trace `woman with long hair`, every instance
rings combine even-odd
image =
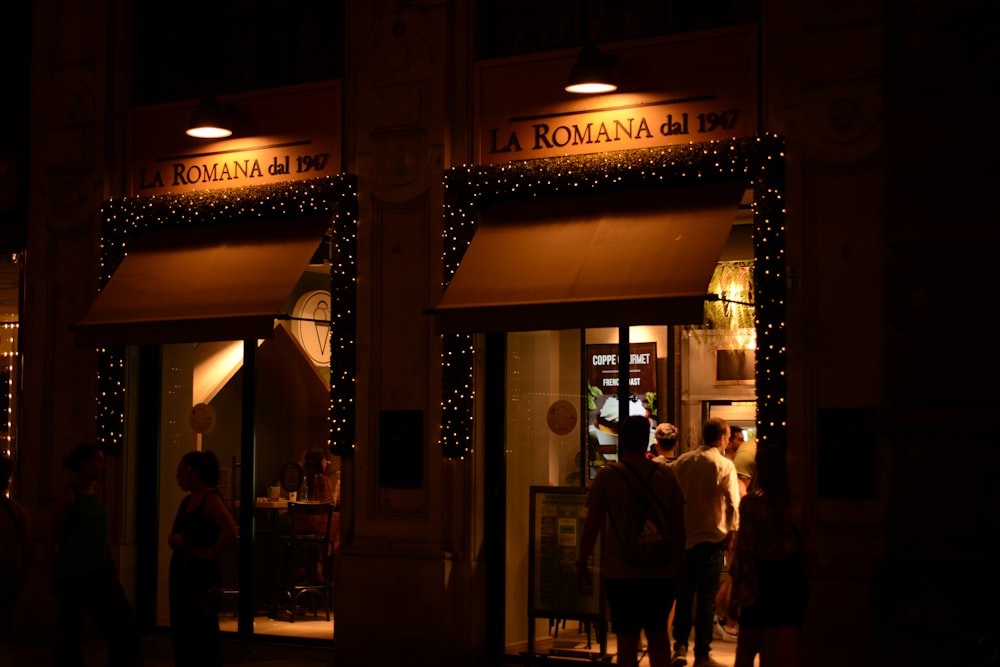
[[[320,447],[316,447],[306,452],[303,469],[309,494],[309,501],[316,503],[337,503],[332,482],[325,469],[330,463],[330,459],[326,452]],[[340,512],[334,511],[333,516],[330,521],[330,546],[328,554],[333,553],[340,545]],[[325,520],[321,517],[314,517],[313,532],[321,533],[326,529]]]
[[[740,504],[740,524],[736,539],[734,561],[731,570],[733,589],[729,612],[739,623],[735,667],[752,667],[755,655],[759,652],[762,667],[794,667],[800,664],[800,638],[808,596],[807,566],[809,543],[808,526],[800,506],[792,500],[783,447],[772,446],[759,450],[756,457],[756,475]]]
[[[167,541],[173,552],[169,570],[170,615],[175,665],[182,666],[209,666],[220,667],[223,663],[218,616],[219,595],[221,591],[221,575],[219,556],[237,537],[238,529],[217,488],[220,470],[217,457],[210,451],[192,451],[182,457],[177,470],[178,485],[189,494],[182,500]]]

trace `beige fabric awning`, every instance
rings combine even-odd
[[[547,202],[540,200],[498,205],[485,214],[459,267],[434,311],[437,333],[541,330],[651,324],[694,324],[702,322],[706,289],[724,246],[746,185],[740,181],[649,191],[573,197]]]
[[[307,217],[295,219],[268,220],[218,226],[177,228],[146,233],[132,241],[127,255],[76,328],[78,343],[86,345],[147,344],[271,338],[275,319],[330,226],[326,217]]]

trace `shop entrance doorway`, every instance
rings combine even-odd
[[[680,427],[681,449],[698,445],[705,407],[715,401],[754,403],[756,437],[765,439],[784,428],[784,256],[781,141],[776,139],[752,139],[663,149],[537,161],[448,172],[450,226],[446,227],[445,282],[456,280],[458,287],[451,297],[446,287],[442,312],[436,312],[447,358],[444,392],[443,442],[446,453],[463,456],[462,443],[473,441],[473,414],[486,417],[481,433],[487,485],[494,496],[506,499],[501,508],[486,508],[487,534],[503,536],[486,547],[490,562],[504,563],[488,586],[487,623],[495,653],[527,660],[529,625],[535,638],[547,638],[556,650],[556,625],[530,614],[528,584],[538,574],[528,560],[530,486],[587,486],[593,469],[610,459],[614,445],[601,441],[613,409],[601,415],[609,401],[586,386],[586,349],[588,344],[618,345],[617,328],[628,324],[629,343],[656,343],[656,389],[636,398],[636,408],[655,421],[671,421]],[[741,181],[747,192],[738,208],[734,203],[729,224],[744,229],[743,252],[731,257],[716,251],[713,266],[743,262],[717,281],[711,267],[704,276],[696,316],[668,306],[647,308],[609,296],[599,309],[588,293],[564,298],[568,306],[514,290],[519,297],[511,301],[501,280],[490,287],[474,277],[487,274],[489,247],[476,251],[476,241],[509,235],[510,230],[478,238],[477,225],[502,225],[513,216],[496,217],[508,204],[526,212],[539,200],[551,211],[595,193],[609,201],[641,191],[645,201],[686,188],[728,179]],[[672,272],[672,262],[633,261],[633,255],[619,250],[609,273]],[[487,373],[474,394],[467,389],[474,368],[475,352],[485,355]],[[626,214],[614,228],[619,235],[627,236],[630,215]],[[500,254],[511,267],[519,267],[519,253]],[[467,247],[474,271],[461,275]],[[730,322],[734,330],[717,339],[721,323]],[[542,242],[527,246],[530,252],[551,250]],[[746,374],[748,351],[753,350],[753,375]],[[734,273],[750,279],[735,290]],[[750,307],[749,327],[737,311]],[[656,218],[655,206],[639,215]],[[559,661],[551,653],[538,660]],[[669,241],[648,241],[655,248]]]
[[[125,449],[139,463],[128,492],[137,503],[137,608],[145,624],[167,627],[169,552],[165,539],[184,494],[173,477],[182,455],[192,450],[213,451],[222,466],[218,489],[241,528],[238,542],[223,555],[222,621],[244,638],[254,634],[321,635],[332,641],[332,577],[320,576],[326,563],[296,569],[288,563],[285,536],[292,536],[287,517],[289,503],[325,503],[333,507],[331,522],[339,520],[338,457],[353,440],[353,428],[344,428],[333,402],[350,410],[353,425],[356,199],[352,179],[341,177],[226,192],[228,206],[215,206],[216,193],[128,199],[106,203],[102,248],[105,288],[76,328],[79,343],[100,346],[98,440],[109,451]],[[283,594],[300,584],[290,579],[302,574],[323,580],[315,595],[296,597],[322,601],[316,605],[289,604]],[[326,554],[334,556],[339,529],[332,529]],[[252,214],[257,206],[268,211],[268,219]]]

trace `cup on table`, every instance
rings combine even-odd
[[[269,497],[268,495],[269,500],[273,502],[279,500],[280,494],[280,486],[270,486],[269,489]]]
[[[297,492],[295,491],[290,491],[288,495],[288,498],[289,502],[296,502],[297,500]]]

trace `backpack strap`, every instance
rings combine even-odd
[[[658,471],[658,467],[654,467],[647,478],[643,479],[635,468],[626,461],[622,461],[623,466],[627,469],[638,482],[645,493],[654,503],[661,515],[661,520],[665,526],[668,522],[669,513],[659,498],[653,491],[649,485],[648,480],[652,479]],[[630,482],[634,491],[637,487]],[[625,476],[626,480],[629,477]]]
[[[625,479],[626,483],[638,497],[645,496],[647,500],[652,500],[652,506],[658,511],[660,520],[663,526],[668,526],[670,513],[649,486],[646,479],[645,481],[635,468],[625,461],[621,461],[623,467],[631,473],[631,476],[622,471],[621,467],[616,466],[612,464],[609,466]],[[647,479],[652,479],[658,470],[654,467]]]

